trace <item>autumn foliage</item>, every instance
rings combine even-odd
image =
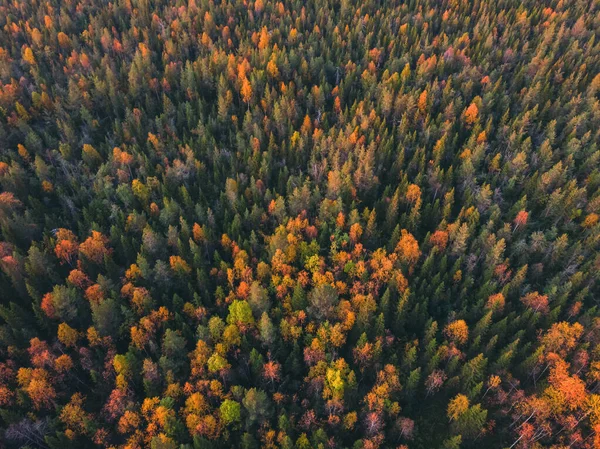
[[[0,1],[0,449],[42,449],[339,449],[600,449],[600,97],[600,3],[591,1],[286,1],[11,1]]]

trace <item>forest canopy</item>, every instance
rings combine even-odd
[[[600,448],[600,147],[600,3],[596,0],[472,0],[332,0],[312,1],[222,0],[0,0],[0,449],[106,449],[338,449]]]

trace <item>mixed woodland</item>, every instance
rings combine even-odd
[[[0,449],[225,449],[338,449],[600,448],[600,41],[600,0],[284,0],[0,0]]]

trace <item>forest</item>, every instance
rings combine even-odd
[[[0,449],[482,449],[600,449],[600,0],[0,0]]]

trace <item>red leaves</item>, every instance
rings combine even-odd
[[[281,366],[278,362],[270,361],[263,366],[263,376],[268,382],[273,383],[279,380],[281,372]]]
[[[517,215],[515,219],[514,220],[514,230],[516,230],[519,228],[523,227],[527,224],[528,218],[528,212],[524,210],[521,210]]]

